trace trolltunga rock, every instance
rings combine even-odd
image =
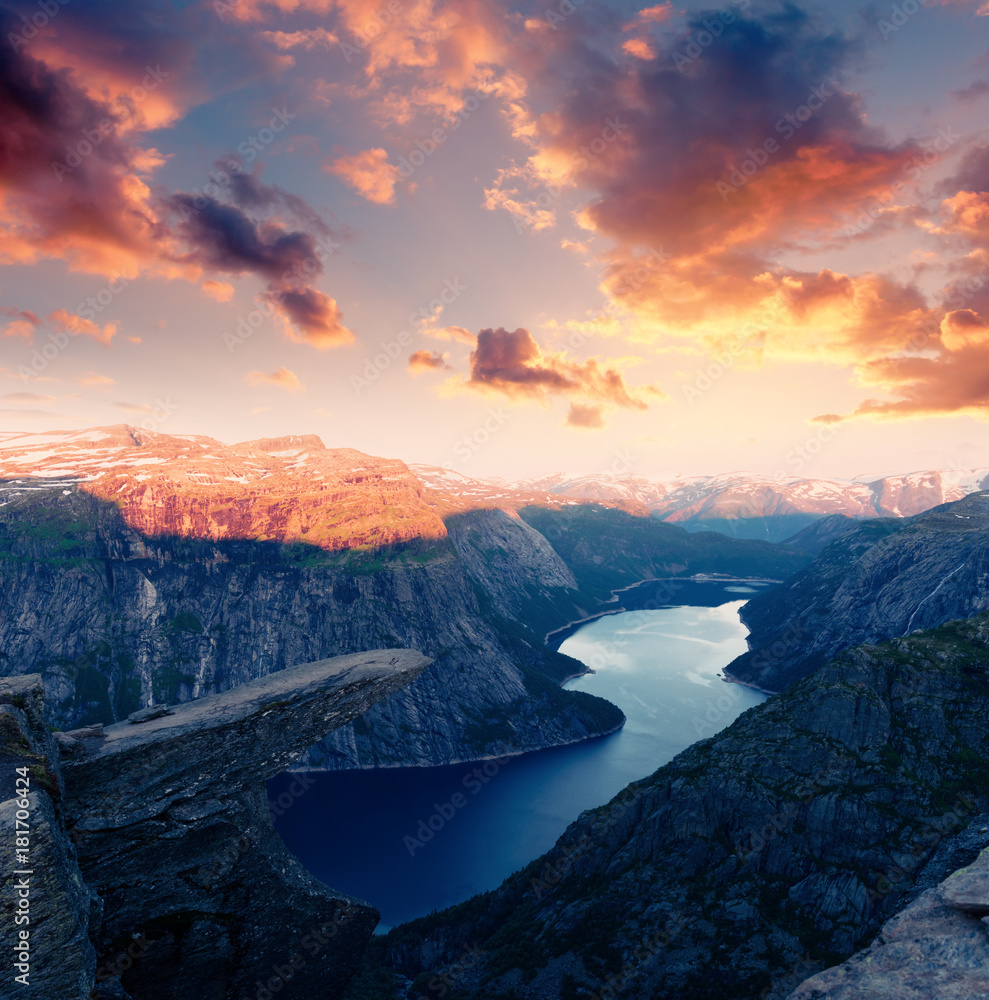
[[[172,707],[171,713],[135,725],[127,721],[103,728],[102,738],[80,740],[84,748],[62,762],[65,783],[64,814],[85,882],[100,893],[104,914],[98,934],[97,988],[108,996],[127,995],[135,1000],[170,1000],[177,996],[195,996],[198,1000],[275,995],[291,982],[291,995],[326,1000],[339,996],[358,964],[380,914],[368,904],[334,891],[314,879],[287,850],[272,826],[264,782],[294,764],[310,745],[418,676],[430,661],[417,652],[399,649],[365,652],[288,668],[216,695]]]

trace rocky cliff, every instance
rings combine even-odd
[[[413,646],[436,660],[430,673],[313,749],[307,764],[327,768],[438,764],[483,757],[507,743],[520,751],[569,743],[616,729],[624,716],[606,701],[559,688],[559,680],[584,668],[544,646],[545,633],[594,611],[612,588],[649,576],[723,571],[783,578],[806,561],[797,551],[685,532],[652,519],[594,505],[543,510],[489,508],[448,510],[400,464],[322,447],[317,439],[286,439],[235,446],[157,435],[146,445],[111,427],[44,450],[44,440],[8,452],[8,466],[41,469],[46,475],[7,481],[0,489],[0,669],[10,674],[39,671],[45,679],[52,719],[65,727],[114,721],[147,704],[195,699],[299,663],[380,646]],[[570,553],[561,555],[540,525]]]
[[[884,925],[875,941],[848,961],[806,980],[787,1000],[931,1000],[989,1000],[989,846],[970,865],[954,873],[941,884],[929,890]],[[982,839],[989,842],[989,829],[981,828]]]
[[[34,996],[73,1000],[91,996],[162,1000],[184,995],[210,1000],[278,993],[286,985],[315,1000],[338,998],[354,970],[379,916],[371,905],[334,892],[312,878],[285,848],[271,823],[264,781],[287,769],[317,738],[363,714],[370,705],[411,682],[430,662],[410,650],[380,650],[296,666],[189,704],[140,712],[124,723],[49,735],[42,719],[43,684],[39,675],[0,680],[5,792],[14,791],[18,764],[27,763],[30,805],[17,796],[0,805],[0,824],[7,847],[14,847],[16,819],[28,816],[23,864],[6,848],[2,856],[4,926],[12,928],[21,868],[30,869],[25,960],[27,989],[5,977],[0,996]]]
[[[727,668],[732,676],[774,691],[804,676],[844,649],[859,643],[883,641],[956,618],[967,617],[989,608],[989,493],[978,493],[911,518],[872,520],[848,530],[838,523],[834,539],[822,549],[813,563],[778,587],[746,603],[741,616],[750,629],[750,649]]]
[[[375,947],[378,961],[416,980],[417,995],[449,973],[466,997],[557,997],[573,1000],[591,990],[602,996],[672,1000],[741,1000],[783,996],[812,972],[851,955],[911,898],[920,877],[939,881],[960,865],[973,861],[986,840],[958,844],[959,832],[974,821],[980,830],[989,796],[989,614],[888,643],[851,649],[767,703],[750,710],[719,735],[694,745],[650,777],[632,784],[607,805],[580,816],[551,851],[487,895],[396,929]]]

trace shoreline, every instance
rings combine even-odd
[[[766,689],[756,684],[737,678],[726,670],[722,670],[722,680],[726,683],[731,683],[746,687],[771,697],[779,694],[781,692]]]
[[[551,646],[551,637],[568,630],[614,614],[626,613],[627,609],[623,607],[615,607],[584,618],[572,621],[547,633],[544,637],[544,642],[547,646]],[[572,676],[582,676],[581,672]],[[553,650],[558,652],[558,646]]]

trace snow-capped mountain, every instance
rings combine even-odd
[[[838,513],[855,519],[882,516],[910,516],[989,487],[989,469],[929,471],[889,476],[872,481],[813,479],[734,473],[653,482],[639,477],[586,476],[571,478],[556,476],[512,484],[517,488],[541,488],[556,494],[602,500],[629,499],[644,503],[656,516],[694,530],[714,529],[741,537],[766,537],[779,541],[820,518]]]

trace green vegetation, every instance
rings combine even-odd
[[[29,757],[34,756],[31,750],[30,745],[14,718],[10,714],[2,713],[0,717],[0,753],[13,755],[19,757]]]
[[[190,612],[180,612],[172,619],[164,623],[164,628],[174,632],[183,632],[196,634],[200,634],[204,631],[202,623],[196,615]]]
[[[96,525],[96,507],[91,498],[74,495],[53,503],[46,491],[18,497],[13,506],[0,520],[0,561],[57,565],[61,568],[80,567],[95,562],[91,548]]]

